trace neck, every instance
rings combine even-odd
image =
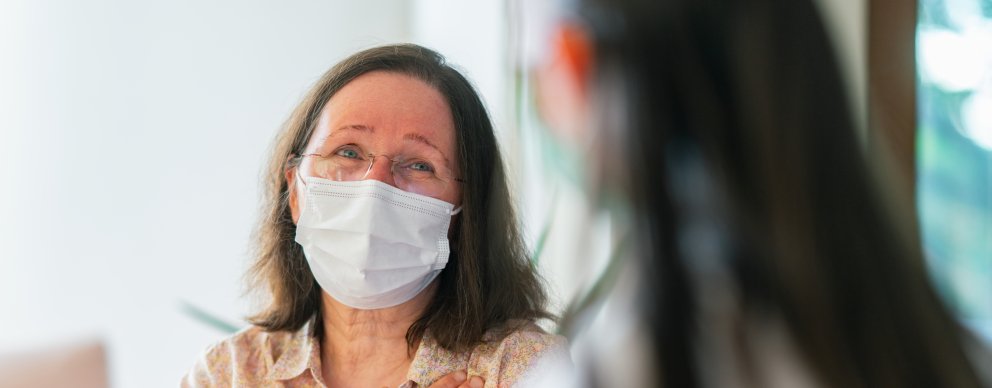
[[[394,307],[371,310],[356,309],[342,304],[325,293],[322,298],[324,334],[321,345],[321,358],[322,370],[325,380],[330,387],[356,386],[397,386],[403,383],[413,357],[408,347],[406,334],[411,325],[420,318],[436,291],[436,283],[432,283],[429,287],[409,301]]]

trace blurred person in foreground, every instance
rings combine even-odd
[[[504,387],[534,372],[534,360],[552,353],[567,353],[563,338],[543,332],[534,320],[550,317],[545,308],[545,293],[523,247],[512,208],[502,162],[489,116],[471,84],[436,52],[414,45],[391,45],[359,52],[337,64],[320,78],[289,119],[275,141],[265,179],[265,201],[257,238],[256,261],[250,274],[256,291],[268,292],[267,307],[250,319],[255,324],[208,348],[183,381],[184,386],[401,387]]]
[[[542,117],[564,145],[585,156],[586,189],[629,233],[613,292],[606,297],[606,309],[616,307],[598,332],[592,324],[575,336],[576,345],[589,341],[593,350],[576,357],[583,386],[745,387],[979,387],[986,383],[992,362],[976,338],[960,326],[931,286],[921,251],[905,221],[908,204],[884,186],[859,140],[837,63],[820,16],[811,0],[579,0],[563,2],[537,70],[537,94]],[[627,340],[609,339],[624,327]]]

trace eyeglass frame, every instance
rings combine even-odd
[[[397,164],[401,162],[386,154],[363,153],[362,156],[369,158],[369,163],[360,179],[353,180],[355,181],[362,180],[368,177],[369,174],[372,170],[376,158],[381,156],[390,161],[390,173],[395,175],[393,170]],[[311,153],[301,154],[291,154],[291,159],[297,159],[297,163],[291,163],[291,167],[299,169],[302,164],[302,159],[309,156],[324,158],[328,158],[330,154]],[[465,183],[465,179],[452,176],[444,176],[439,172],[436,171],[432,173],[440,180],[445,183],[454,182],[461,184]]]

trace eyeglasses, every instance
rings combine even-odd
[[[370,173],[376,160],[380,158],[390,161],[390,170],[395,186],[402,190],[432,197],[442,196],[448,189],[450,185],[463,182],[462,179],[451,176],[444,167],[423,158],[392,157],[380,154],[364,153],[355,146],[344,146],[327,155],[313,153],[300,155],[300,158],[308,158],[312,161],[308,165],[311,174],[321,178],[338,181],[356,181],[366,179]]]

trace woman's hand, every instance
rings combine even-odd
[[[485,382],[483,378],[478,376],[472,376],[470,380],[465,371],[455,371],[441,378],[429,387],[432,388],[483,388]]]

